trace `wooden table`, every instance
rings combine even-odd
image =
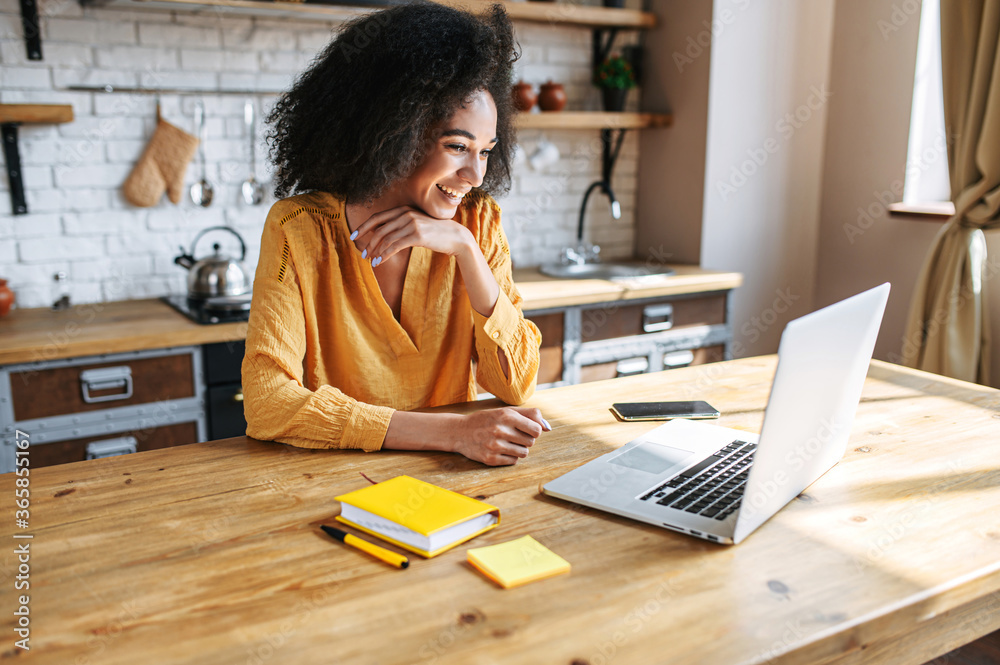
[[[3,598],[0,657],[13,656],[15,545],[29,541],[30,593],[31,650],[16,661],[29,663],[374,663],[534,663],[606,665],[610,663],[921,663],[1000,627],[1000,391],[873,362],[846,456],[839,464],[742,544],[728,548],[540,496],[539,484],[626,442],[653,425],[617,423],[607,408],[614,400],[705,397],[724,413],[720,424],[757,431],[776,361],[763,357],[544,391],[531,400],[556,428],[539,439],[528,458],[512,468],[488,468],[453,455],[302,450],[240,438],[36,470],[32,473],[30,529],[14,529],[12,507],[2,522]],[[511,590],[501,590],[465,564],[465,546],[399,571],[332,541],[317,529],[337,513],[334,495],[366,485],[361,471],[377,481],[405,473],[489,501],[502,508],[502,525],[474,541],[477,547],[529,534],[571,562],[572,573]],[[4,506],[11,506],[15,478],[0,476]]]

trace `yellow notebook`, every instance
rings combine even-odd
[[[469,563],[489,578],[504,588],[510,588],[570,571],[571,567],[569,563],[529,536],[524,537],[496,545],[471,549],[466,553]]]
[[[500,521],[499,509],[489,504],[407,476],[398,477],[336,497],[342,503],[342,513],[337,519],[358,529],[425,557],[432,557],[495,527]]]

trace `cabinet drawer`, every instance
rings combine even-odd
[[[122,359],[46,369],[17,371],[10,374],[11,398],[15,422],[193,397],[196,395],[191,352],[154,357]]]
[[[131,436],[135,439],[137,452],[193,443],[198,440],[197,422],[186,422],[162,426],[157,428],[123,432],[63,441],[57,441],[32,445],[30,449],[30,462],[32,468],[62,464],[86,460],[88,444]]]
[[[583,366],[580,370],[580,383],[616,378],[634,373],[640,373],[665,370],[683,366],[690,366],[722,361],[726,351],[722,344],[690,350],[690,361],[681,365],[651,368],[647,365],[643,366],[644,358],[631,358],[620,361],[597,363]],[[665,366],[669,360],[665,358]]]
[[[580,368],[580,383],[585,383],[616,378],[620,376],[632,374],[631,372],[621,373],[621,365],[633,362],[639,363],[645,359],[641,358],[630,358],[623,361],[615,361],[585,365]],[[648,366],[642,369],[641,373],[648,372]]]
[[[726,320],[726,294],[719,294],[693,298],[679,298],[637,305],[621,305],[613,304],[583,309],[581,315],[581,341],[586,342],[653,333],[669,329],[700,325],[724,324]]]

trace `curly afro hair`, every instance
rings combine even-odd
[[[276,168],[275,195],[280,197],[317,190],[339,194],[352,201],[369,202],[382,194],[390,184],[411,174],[424,158],[433,131],[479,90],[490,91],[497,109],[497,145],[491,150],[482,190],[499,196],[510,189],[511,158],[515,144],[510,90],[512,65],[518,57],[511,22],[501,5],[494,5],[481,16],[430,2],[414,2],[371,13],[346,23],[332,41],[279,99],[268,117],[270,156]]]

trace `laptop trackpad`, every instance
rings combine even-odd
[[[627,451],[610,459],[611,463],[654,474],[662,474],[675,466],[681,466],[692,455],[692,451],[686,450],[649,442],[645,442],[633,447]]]

